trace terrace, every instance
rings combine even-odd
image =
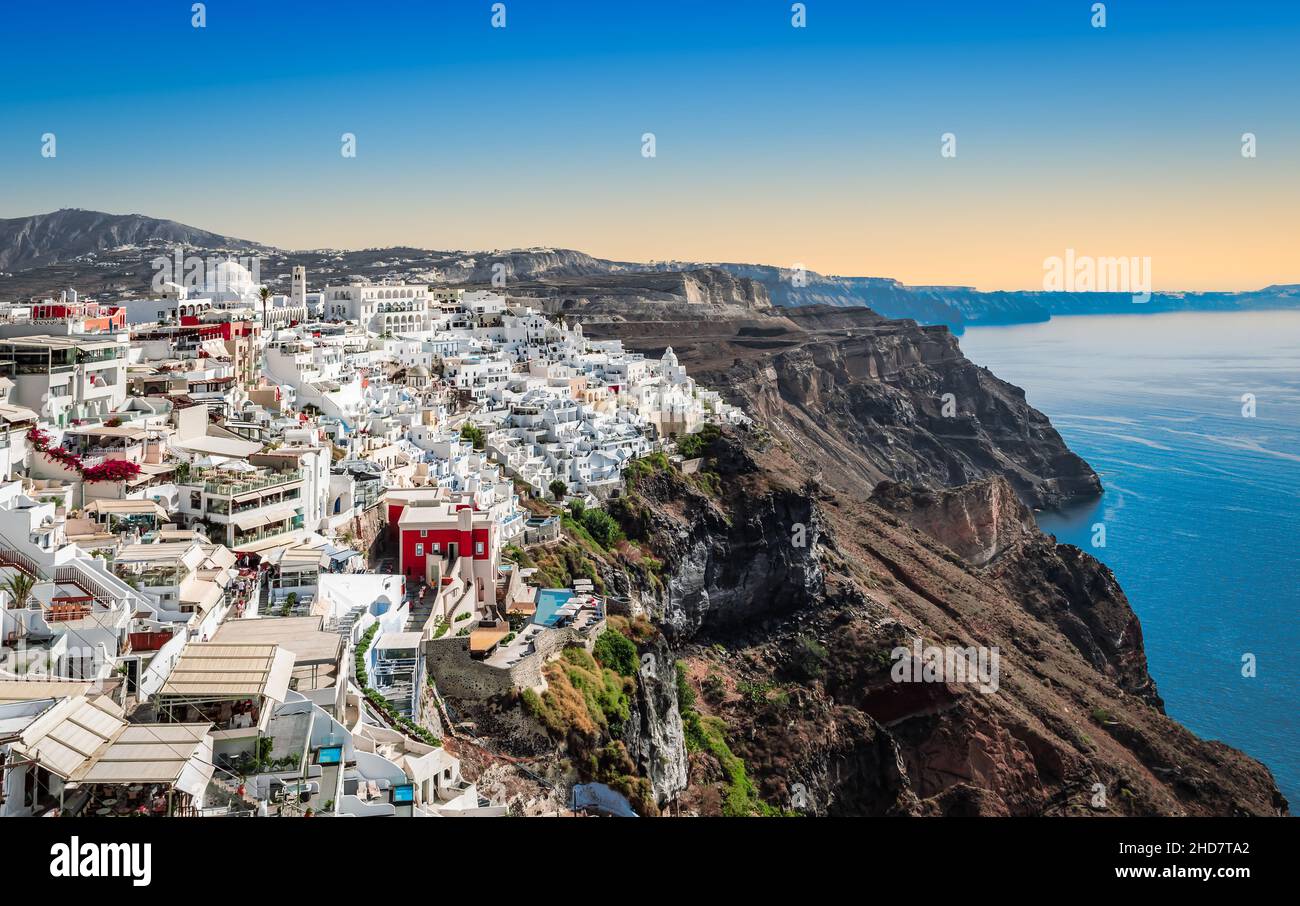
[[[217,469],[205,471],[201,476],[204,491],[209,494],[232,497],[302,481],[303,477],[301,469],[293,469],[280,472],[270,472],[259,475],[249,475],[240,477],[228,470]]]
[[[161,719],[171,722],[205,720],[216,724],[219,732],[246,733],[252,735],[264,728],[272,706],[285,700],[294,665],[294,655],[276,645],[199,643],[193,642],[185,647],[165,684],[156,697],[157,712]]]

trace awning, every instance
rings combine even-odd
[[[139,500],[99,499],[87,504],[86,511],[92,513],[106,513],[116,515],[152,515],[162,519],[167,519],[167,512],[156,500]]]
[[[510,633],[509,627],[478,629],[471,631],[469,638],[470,652],[486,652],[496,645],[499,641]]]
[[[211,723],[194,724],[147,724],[127,726],[77,779],[83,783],[109,784],[156,783],[167,784],[197,797],[202,796],[213,774]]]
[[[182,583],[179,592],[179,599],[182,604],[188,604],[194,606],[200,612],[205,613],[221,600],[224,591],[217,583],[203,579],[189,578]]]
[[[209,339],[201,342],[200,347],[203,351],[207,352],[209,356],[217,358],[230,358],[230,354],[227,350],[222,340]]]
[[[51,678],[39,680],[18,680],[0,679],[0,704],[79,695],[88,691],[93,687],[90,682]]]
[[[74,779],[127,724],[119,707],[109,697],[100,695],[94,698],[80,696],[59,701],[31,723],[21,735],[19,745],[45,769],[66,780]]]
[[[159,694],[163,697],[178,696],[182,701],[190,699],[264,696],[277,702],[283,702],[286,696],[294,661],[292,653],[275,645],[220,644],[192,642],[186,646]]]
[[[247,530],[275,524],[294,517],[298,515],[295,508],[286,506],[280,506],[257,512],[234,517],[233,524],[241,530]]]

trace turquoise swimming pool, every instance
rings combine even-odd
[[[548,627],[554,625],[558,619],[557,612],[573,595],[573,591],[566,589],[541,589],[537,592],[536,605],[536,611],[533,618],[534,623]]]

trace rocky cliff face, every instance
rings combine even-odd
[[[768,332],[747,324],[731,336],[712,336],[696,344],[688,334],[672,344],[680,359],[705,385],[720,388],[777,436],[819,464],[824,480],[868,493],[878,481],[890,480],[932,487],[958,486],[993,475],[1004,476],[1027,504],[1037,508],[1053,508],[1101,494],[1101,485],[1091,467],[1068,449],[1047,418],[1027,403],[1023,391],[966,360],[949,330],[881,319],[876,315],[815,310],[782,320],[772,319]],[[662,334],[653,337],[632,335],[626,342],[649,351]]]
[[[1096,669],[1117,682],[1125,691],[1142,697],[1158,709],[1164,706],[1146,669],[1140,622],[1108,567],[1072,545],[1059,545],[1038,530],[1031,513],[1020,502],[1004,478],[990,478],[955,488],[929,489],[886,482],[877,487],[870,501],[949,549],[973,566],[989,566],[978,573],[1000,584],[1035,618],[1052,623]]]
[[[973,565],[982,566],[1038,534],[1032,513],[1021,502],[1005,478],[996,476],[953,488],[930,488],[887,481],[876,486],[870,501],[900,517],[910,525],[933,538]]]
[[[1057,545],[1028,525],[1007,489],[989,482],[955,495],[936,495],[929,507],[957,506],[967,527],[949,537],[979,557],[995,549],[989,565],[978,568],[904,519],[939,526],[916,494],[883,493],[905,516],[803,480],[808,468],[779,443],[757,434],[720,443],[708,462],[718,486],[666,472],[638,484],[625,513],[672,577],[684,568],[693,579],[644,598],[661,602],[660,618],[698,688],[701,712],[724,723],[727,738],[763,802],[810,814],[1003,814],[1279,814],[1287,808],[1266,768],[1238,752],[1193,736],[1165,715],[1146,667],[1139,624],[1106,567],[1076,549]],[[895,650],[918,645],[999,651],[995,689],[948,677],[932,682],[898,680]],[[727,772],[705,766],[713,757],[696,752],[685,802],[698,812],[731,794]]]
[[[649,779],[656,799],[661,803],[671,800],[686,788],[688,779],[687,754],[682,721],[677,698],[675,656],[662,637],[658,637],[640,654],[636,700],[624,736],[628,751],[644,776]]]
[[[536,304],[558,314],[581,309],[589,314],[606,313],[618,320],[641,320],[666,311],[675,319],[709,320],[716,317],[728,318],[740,314],[769,311],[772,306],[765,287],[761,284],[720,270],[703,268],[689,271],[642,274],[636,276],[599,274],[549,277],[545,280],[517,279],[506,283],[506,291],[510,296],[537,300]]]
[[[845,277],[806,272],[797,284],[788,270],[766,265],[724,263],[713,266],[764,284],[776,307],[797,308],[806,306],[867,307],[887,317],[913,319],[925,324],[944,325],[958,332],[970,325],[1044,322],[1054,315],[1149,313],[1155,311],[1234,311],[1258,309],[1293,308],[1300,304],[1300,286],[1284,285],[1240,292],[1153,293],[1148,301],[1136,307],[1131,293],[1012,291],[981,291],[969,286],[907,285],[887,277]]]

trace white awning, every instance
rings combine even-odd
[[[202,341],[201,346],[202,350],[208,353],[209,356],[217,358],[230,358],[230,354],[227,350],[222,340],[212,339]]]
[[[239,529],[244,531],[274,524],[293,518],[297,515],[296,509],[288,506],[279,506],[237,516],[233,518],[233,524]]]
[[[20,737],[19,745],[43,767],[66,780],[73,779],[127,724],[119,707],[106,696],[91,698],[78,696],[61,700],[30,724]]]
[[[213,774],[211,724],[144,724],[127,726],[78,778],[81,782],[105,784],[160,783],[171,785],[196,797],[202,796]]]
[[[216,697],[263,696],[282,703],[286,697],[294,661],[292,653],[275,645],[191,643],[184,650],[159,694],[163,697],[178,696],[181,701]]]
[[[179,592],[180,603],[193,605],[199,612],[206,613],[221,599],[224,592],[221,586],[214,582],[195,578],[188,578],[181,585]]]

